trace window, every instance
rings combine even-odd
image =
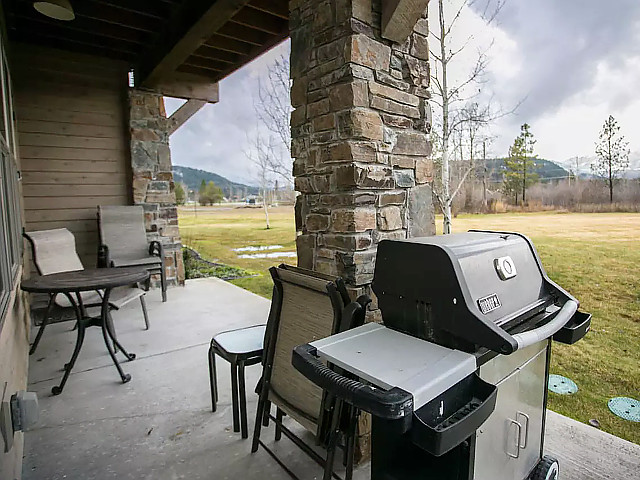
[[[12,100],[10,77],[4,52],[4,48],[0,48],[0,70],[1,90],[0,115],[2,129],[0,133],[0,329],[3,324],[11,293],[19,280],[17,276],[22,256],[22,243],[21,236],[22,222],[19,195],[19,174],[16,161],[15,126],[13,115]]]

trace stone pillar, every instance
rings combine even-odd
[[[435,232],[432,196],[433,165],[429,137],[431,122],[429,100],[428,29],[426,17],[420,20],[405,44],[396,44],[380,36],[381,0],[290,0],[292,104],[295,109],[291,117],[295,185],[299,195],[296,205],[297,248],[300,266],[343,277],[352,288],[353,294],[370,293],[377,243],[383,239],[429,235]],[[370,317],[378,319],[375,302]]]
[[[167,279],[169,285],[184,284],[184,271],[179,230],[169,143],[169,124],[167,119],[162,95],[133,89],[129,93],[129,120],[131,144],[132,189],[133,203],[143,205],[145,213],[145,222],[148,240],[160,240],[164,247]]]
[[[291,122],[295,185],[297,192],[296,217],[298,264],[303,267],[344,278],[353,297],[365,293],[374,297],[370,287],[373,278],[376,246],[381,239],[394,239],[435,234],[432,194],[433,168],[429,138],[431,119],[429,104],[428,26],[425,14],[405,43],[397,44],[381,37],[381,0],[290,0],[292,107]],[[360,458],[368,456],[368,420],[365,415],[360,424]],[[382,321],[375,299],[367,316],[369,321]]]

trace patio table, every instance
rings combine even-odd
[[[83,343],[86,327],[97,326],[101,327],[105,345],[117,369],[123,383],[127,383],[131,378],[130,374],[125,374],[116,357],[114,348],[108,339],[124,354],[129,361],[135,359],[135,354],[127,352],[117,340],[109,311],[109,297],[113,288],[146,281],[150,275],[148,271],[139,267],[131,268],[111,268],[89,269],[33,277],[22,282],[21,290],[32,293],[64,294],[70,301],[75,311],[77,320],[77,340],[70,360],[64,367],[64,374],[60,384],[52,388],[52,394],[57,395],[61,393],[80,352]],[[100,316],[89,316],[83,303],[80,292],[99,291],[102,297]]]

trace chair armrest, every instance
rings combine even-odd
[[[152,255],[160,257],[162,259],[164,259],[164,252],[162,243],[158,241],[155,240],[150,242],[149,247],[149,254]]]
[[[110,267],[109,249],[107,245],[102,244],[98,246],[97,264],[97,268],[105,268]]]
[[[367,307],[371,302],[371,298],[366,295],[361,295],[354,301],[344,307],[342,321],[340,327],[340,332],[355,328],[364,324]]]

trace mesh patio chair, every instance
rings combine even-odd
[[[308,380],[293,367],[291,358],[294,347],[361,325],[369,299],[364,296],[352,303],[341,279],[286,265],[270,268],[274,284],[274,293],[264,341],[263,372],[258,388],[259,397],[252,448],[253,453],[261,446],[275,458],[275,454],[260,440],[261,427],[274,420],[277,440],[284,434],[313,459],[325,469],[324,478],[328,480],[333,474],[334,456],[339,437],[344,440],[345,460],[348,480],[352,474],[358,411],[329,397],[323,390]],[[327,448],[327,456],[323,459],[320,455],[285,426],[282,421],[286,414],[314,435],[316,443]],[[276,416],[271,416],[271,402],[276,406]]]
[[[159,273],[161,279],[162,301],[166,303],[166,290],[167,286],[163,245],[158,241],[147,241],[143,206],[138,205],[131,206],[98,206],[98,218],[100,237],[100,255],[107,267],[125,267],[140,266],[145,267],[152,273]]]
[[[64,272],[85,270],[76,250],[74,234],[65,228],[49,230],[26,232],[22,233],[30,244],[34,263],[39,274],[46,275]],[[136,287],[119,287],[113,289],[109,298],[110,309],[117,310],[139,297],[143,313],[146,329],[150,327],[143,290]],[[50,295],[43,319],[35,339],[29,351],[30,355],[34,353],[40,341],[54,308],[66,309],[74,308],[69,299],[63,295]],[[83,292],[79,295],[78,302],[83,308],[100,307],[102,303],[102,296],[100,291],[94,292]]]

